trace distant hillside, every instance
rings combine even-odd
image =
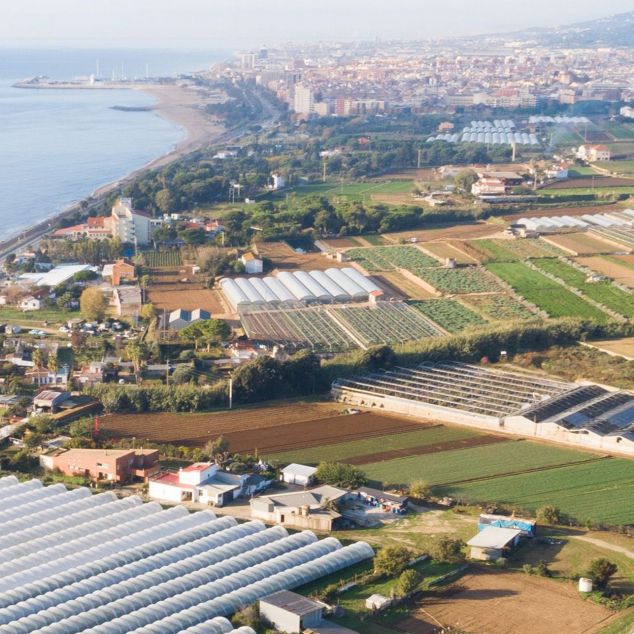
[[[540,44],[570,47],[587,47],[591,46],[630,47],[634,46],[634,11],[593,20],[550,28],[531,28],[511,34],[514,36],[532,40]]]

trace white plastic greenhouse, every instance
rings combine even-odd
[[[319,540],[311,531],[305,531],[291,535],[281,526],[267,528],[260,520],[238,524],[233,517],[218,518],[210,511],[191,513],[179,506],[164,510],[156,503],[144,504],[136,497],[118,499],[111,493],[92,495],[86,488],[68,492],[61,486],[43,487],[40,482],[19,484],[15,478],[1,478],[0,491],[6,500],[16,500],[8,521],[0,519],[0,633],[23,634],[31,633],[46,634],[149,632],[195,634],[255,634],[251,628],[236,628],[224,617],[270,593],[299,586],[373,556],[373,550],[363,542],[344,547],[334,538]],[[38,516],[39,521],[26,524],[25,520]],[[59,506],[52,505],[51,500],[59,500]],[[33,504],[46,501],[40,508]]]

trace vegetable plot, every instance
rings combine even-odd
[[[450,333],[458,333],[471,326],[486,325],[486,320],[476,313],[470,310],[457,301],[452,299],[430,299],[432,300],[411,301],[410,305],[421,312]]]

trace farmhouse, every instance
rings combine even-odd
[[[578,447],[634,456],[634,394],[591,384],[583,385],[554,380],[535,375],[489,369],[478,366],[454,362],[422,363],[417,368],[403,368],[345,379],[337,379],[332,386],[332,393],[336,399],[354,406],[374,407],[425,419],[446,421],[499,433],[518,435],[557,442]]]
[[[155,502],[143,503],[136,495],[119,499],[111,492],[94,495],[85,487],[68,491],[61,483],[45,487],[38,479],[20,483],[13,475],[0,479],[3,496],[15,500],[10,513],[0,520],[0,543],[3,551],[0,566],[0,591],[5,597],[9,591],[32,598],[17,611],[7,610],[3,627],[7,632],[34,631],[44,628],[68,631],[69,618],[78,632],[96,628],[128,632],[143,628],[166,634],[188,630],[208,633],[251,634],[252,630],[234,630],[225,617],[274,593],[306,584],[369,559],[375,554],[368,544],[360,542],[344,547],[336,538],[319,539],[309,530],[291,535],[282,527],[267,528],[258,520],[240,524],[232,517],[219,518],[210,510],[191,513],[181,505],[165,509]],[[37,508],[38,521],[33,521],[33,508]],[[139,604],[140,589],[144,598]]]
[[[329,508],[329,504],[342,500],[349,493],[345,490],[326,485],[308,491],[258,497],[251,500],[251,517],[283,525],[322,531],[331,531],[334,522],[341,517],[339,513]]]
[[[610,149],[604,145],[599,145],[583,144],[578,149],[576,154],[578,159],[589,161],[587,162],[609,161],[611,157]]]
[[[161,472],[149,481],[149,493],[150,498],[174,502],[192,502],[221,507],[225,504],[243,495],[251,495],[264,489],[271,483],[260,476],[254,476],[246,474],[236,474],[220,471],[218,465],[213,463],[196,463],[182,469],[178,473],[168,472]]]
[[[515,547],[518,543],[522,533],[520,529],[506,528],[501,528],[493,526],[488,526],[468,541],[467,544],[470,548],[470,558],[479,560],[490,561],[494,561],[505,555],[505,553]]]
[[[129,482],[136,479],[146,480],[159,469],[159,450],[146,450],[140,449],[124,450],[78,449],[56,449],[40,456],[40,466],[50,470],[58,469],[67,476],[85,476],[95,480],[105,480],[113,482]]]

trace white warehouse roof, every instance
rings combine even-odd
[[[113,493],[93,495],[86,489],[67,491],[59,485],[44,487],[38,479],[21,484],[11,475],[0,480],[0,633],[66,634],[84,632],[111,634],[129,632],[232,634],[254,634],[248,627],[235,630],[225,618],[241,607],[278,591],[294,588],[374,556],[369,544],[361,542],[344,547],[334,538],[319,540],[310,530],[290,535],[282,526],[268,528],[259,520],[240,524],[232,517],[217,518],[210,510],[190,513],[181,505],[165,510],[154,502],[144,504],[136,497],[117,499]]]
[[[19,279],[29,281],[34,285],[41,286],[54,287],[67,281],[76,274],[85,270],[94,269],[89,265],[60,265],[46,272],[32,273],[27,273],[20,275]]]
[[[502,549],[508,544],[522,534],[521,530],[517,529],[488,526],[468,541],[466,545],[473,547],[498,549]]]

